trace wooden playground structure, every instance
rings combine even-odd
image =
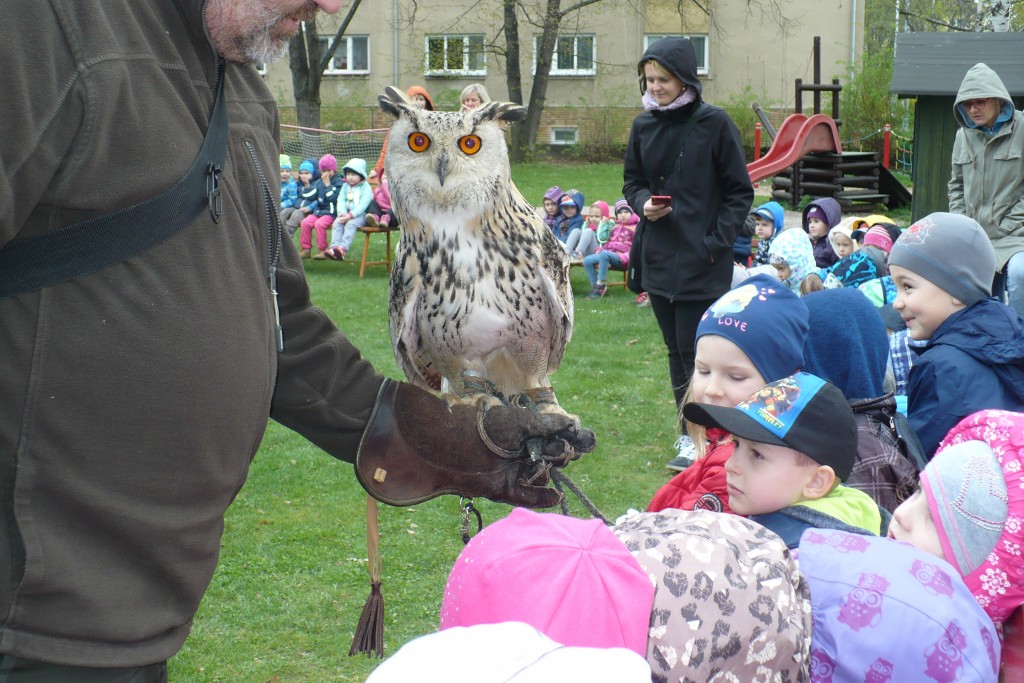
[[[813,53],[814,83],[806,84],[796,78],[795,113],[787,117],[776,132],[758,104],[753,105],[773,143],[764,156],[747,165],[752,183],[772,177],[772,199],[796,208],[803,195],[836,198],[844,212],[873,212],[883,207],[892,208],[911,204],[911,193],[889,171],[874,152],[843,152],[839,134],[839,97],[842,87],[837,78],[827,85],[820,82],[820,38],[815,36]],[[832,116],[821,113],[821,92],[832,92]],[[802,113],[802,96],[805,91],[813,93],[813,111],[809,116]]]

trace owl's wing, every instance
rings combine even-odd
[[[422,291],[422,284],[419,274],[419,260],[411,249],[403,249],[400,243],[391,274],[389,304],[389,326],[396,362],[411,383],[426,389],[440,390],[441,376],[430,360],[423,355],[422,342],[418,327],[417,308]]]
[[[570,269],[568,258],[561,244],[544,222],[534,212],[531,223],[538,234],[540,257],[540,269],[552,317],[550,324],[550,353],[547,372],[552,373],[559,367],[566,347],[571,339],[574,322],[574,304],[569,273]]]

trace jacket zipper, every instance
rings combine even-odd
[[[269,184],[257,157],[254,145],[250,140],[245,140],[245,146],[256,170],[263,192],[264,209],[267,227],[268,263],[267,283],[272,294],[275,318],[275,345],[278,353],[282,353],[284,349],[283,332],[281,324],[276,281],[277,262],[279,257],[281,232],[277,223],[277,217],[272,208],[274,204],[269,189]]]

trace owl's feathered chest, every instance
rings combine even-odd
[[[477,216],[462,214],[440,215],[433,219],[413,219],[404,224],[400,252],[409,251],[416,263],[416,275],[425,289],[437,288],[441,291],[462,290],[467,293],[471,290],[490,289],[491,285],[500,290],[518,290],[540,281],[542,256],[541,241],[531,226],[519,223],[513,215],[496,211]]]

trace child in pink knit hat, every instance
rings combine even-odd
[[[486,527],[466,545],[450,573],[441,607],[440,629],[515,621],[531,624],[549,638],[567,646],[599,648],[625,648],[645,656],[648,626],[656,587],[626,546],[599,520],[583,520],[557,514],[538,513],[516,507],[509,516]]]
[[[882,250],[888,256],[893,246],[894,242],[888,230],[880,225],[875,225],[868,229],[864,235],[863,242],[863,246],[875,246]]]
[[[889,537],[911,544],[944,559],[960,572],[972,593],[995,623],[1002,623],[1024,603],[1024,564],[1021,557],[1024,537],[1024,414],[997,410],[983,410],[964,418],[947,435],[922,473],[920,490],[896,509],[889,530]]]

